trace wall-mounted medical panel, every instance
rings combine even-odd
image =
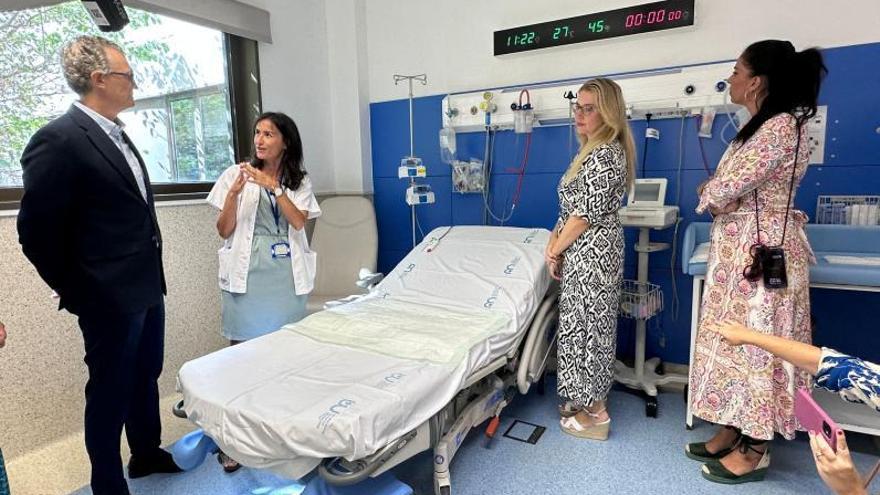
[[[644,118],[647,113],[651,113],[653,118],[677,117],[683,114],[700,113],[704,107],[728,108],[727,84],[726,79],[732,71],[733,62],[719,63],[615,76],[610,76],[622,87],[629,117],[636,119]],[[489,113],[489,123],[502,129],[513,128],[515,111],[510,107],[526,101],[519,95],[523,89],[527,89],[530,103],[534,110],[535,125],[552,125],[567,124],[570,118],[568,93],[575,96],[583,80],[562,82],[448,95],[443,101],[443,125],[454,128],[458,133],[485,130],[487,109]]]

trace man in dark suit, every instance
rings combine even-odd
[[[89,377],[85,390],[85,440],[92,467],[91,484],[94,495],[129,494],[122,467],[119,439],[124,426],[132,455],[128,467],[130,479],[158,472],[179,472],[169,453],[160,448],[160,422],[157,380],[163,365],[165,280],[162,263],[162,244],[147,170],[133,143],[127,137],[116,115],[134,105],[133,91],[136,86],[133,73],[120,47],[103,38],[83,36],[66,45],[62,53],[62,65],[68,84],[81,97],[67,112],[35,133],[21,157],[24,187],[17,226],[23,251],[43,279],[60,296],[60,307],[76,315],[83,335]]]

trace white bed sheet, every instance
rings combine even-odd
[[[549,234],[547,230],[494,227],[437,228],[394,269],[367,299],[317,314],[272,334],[187,362],[177,375],[189,418],[206,431],[230,456],[249,466],[269,469],[294,478],[302,477],[326,457],[363,458],[427,420],[453,398],[469,375],[510,350],[531,319],[550,282],[542,257]],[[444,358],[427,357],[390,339],[386,348],[374,336],[383,334],[379,326],[358,345],[346,342],[343,332],[334,342],[331,324],[351,330],[351,318],[394,313],[393,322],[416,333],[427,317],[435,324],[446,307],[459,317],[471,314],[487,328],[494,328],[489,338],[481,338],[460,354],[460,343],[470,337],[456,324],[457,335],[438,354]],[[439,347],[444,339],[433,339],[430,345]],[[404,317],[423,313],[424,319]],[[474,336],[485,328],[473,328]]]

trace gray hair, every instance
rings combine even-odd
[[[97,71],[106,73],[110,71],[109,64],[105,49],[110,48],[123,52],[121,48],[114,42],[98,36],[80,36],[63,47],[61,54],[61,63],[64,75],[69,87],[79,95],[83,96],[92,90],[90,77],[92,72]]]

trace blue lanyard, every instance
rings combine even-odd
[[[271,208],[276,225],[276,229],[277,233],[280,233],[280,214],[279,207],[277,204],[276,199],[273,194],[271,194],[268,190],[264,189],[269,199]]]

